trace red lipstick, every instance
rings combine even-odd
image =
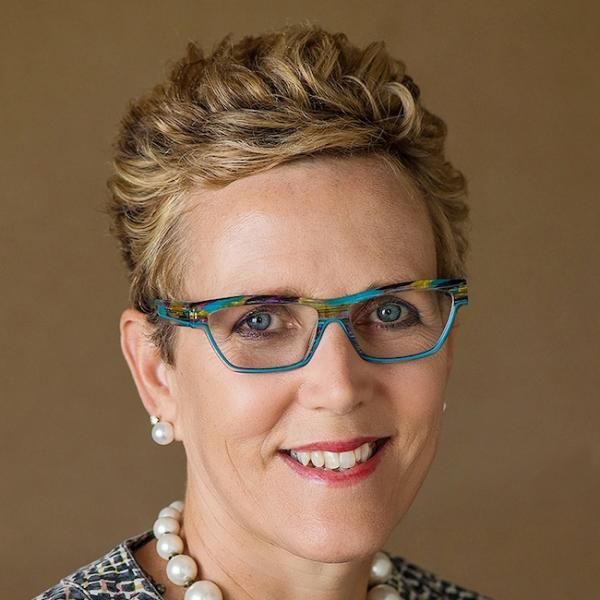
[[[353,450],[365,443],[373,442],[383,438],[380,437],[359,437],[348,440],[328,441],[317,442],[289,448],[286,450],[294,450],[298,452],[308,452],[320,450],[335,452],[341,452]]]
[[[352,468],[340,470],[333,470],[320,467],[309,466],[305,466],[300,463],[284,450],[280,451],[279,455],[285,463],[297,474],[304,478],[319,484],[335,487],[342,487],[357,484],[365,479],[374,472],[381,461],[384,454],[388,446],[389,438],[359,438],[364,440],[371,439],[379,439],[375,453],[364,463],[358,463]],[[324,447],[318,444],[318,450]],[[311,445],[304,447],[309,448]]]

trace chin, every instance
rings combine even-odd
[[[280,539],[280,543],[284,545],[291,553],[313,561],[332,563],[348,562],[369,557],[381,549],[387,540],[393,529],[393,524],[380,519],[362,519],[353,523],[347,521],[337,520],[328,523],[322,520],[316,520],[312,522],[304,522],[303,526],[287,532],[286,539]]]

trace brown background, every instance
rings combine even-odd
[[[348,35],[359,44],[382,38],[420,84],[427,105],[449,122],[449,157],[469,176],[473,223],[470,269],[471,304],[463,316],[441,447],[436,462],[416,502],[388,547],[448,578],[496,597],[516,600],[586,598],[598,590],[599,491],[599,257],[600,211],[596,181],[599,144],[598,10],[595,2],[516,1],[248,2],[112,2],[11,2],[2,7],[1,219],[2,268],[1,442],[2,598],[28,598],[127,537],[150,527],[158,509],[183,491],[184,474],[182,446],[162,448],[150,442],[149,424],[119,352],[117,322],[126,301],[126,276],[102,212],[111,138],[127,101],[160,80],[191,38],[208,46],[227,33],[254,33],[306,18]]]

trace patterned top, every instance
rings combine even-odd
[[[103,556],[76,570],[51,588],[37,596],[32,600],[164,600],[158,585],[143,571],[132,555],[132,551],[154,537],[152,529],[123,541]],[[468,590],[446,581],[398,556],[390,556],[394,566],[393,573],[386,583],[397,589],[402,600],[491,600],[490,598]]]

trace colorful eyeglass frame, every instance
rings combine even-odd
[[[155,312],[158,317],[179,326],[204,329],[212,347],[222,361],[232,370],[242,373],[265,373],[292,370],[306,365],[314,354],[327,325],[332,322],[339,322],[359,356],[368,362],[383,363],[400,362],[422,358],[433,354],[441,348],[447,337],[454,322],[458,308],[468,304],[468,291],[466,279],[441,279],[425,279],[394,284],[367,290],[350,295],[326,299],[320,299],[272,295],[241,295],[191,302],[174,301],[158,299],[154,302]],[[243,368],[235,366],[222,354],[215,341],[208,325],[208,315],[223,308],[257,304],[284,304],[296,303],[311,306],[318,312],[318,320],[317,329],[312,346],[304,359],[293,364],[271,368]],[[390,293],[410,289],[438,289],[452,295],[452,304],[447,322],[436,344],[429,350],[413,355],[391,358],[378,358],[369,356],[361,352],[353,336],[348,317],[348,311],[353,304]]]

